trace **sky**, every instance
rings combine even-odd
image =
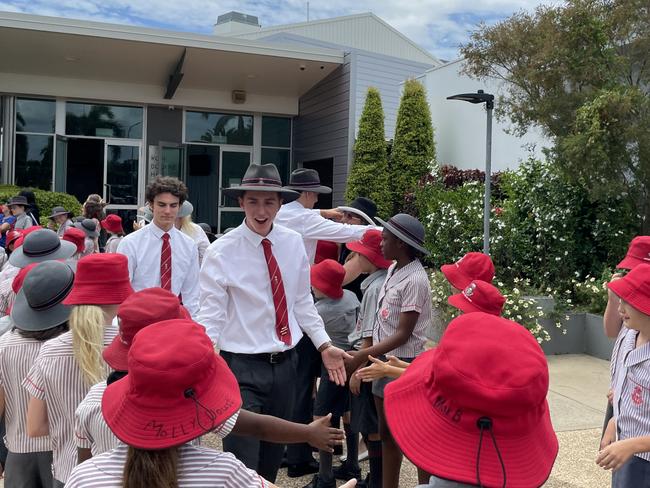
[[[416,43],[441,59],[452,60],[458,58],[458,46],[468,41],[470,33],[481,21],[491,25],[521,10],[533,11],[543,0],[483,0],[479,2],[468,0],[411,0],[403,1],[391,0],[283,0],[116,0],[0,0],[0,11],[8,11],[149,27],[206,34],[210,34],[218,15],[234,10],[257,16],[263,27],[306,21],[309,9],[309,20],[316,20],[371,11]]]

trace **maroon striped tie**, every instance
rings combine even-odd
[[[286,297],[280,270],[271,248],[271,242],[267,239],[263,239],[262,243],[267,264],[273,296],[276,319],[276,332],[279,339],[287,345],[291,345],[291,335],[288,323],[288,314],[286,301]]]
[[[161,287],[166,290],[171,291],[171,287],[172,271],[171,267],[172,263],[171,247],[169,241],[170,237],[168,233],[164,233],[162,237],[161,260],[160,277]]]

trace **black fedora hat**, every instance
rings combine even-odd
[[[423,225],[416,218],[406,214],[397,214],[386,221],[377,217],[377,219],[383,226],[386,230],[418,251],[426,255],[431,254],[424,246],[425,231]]]
[[[39,264],[29,271],[24,280],[23,285],[17,295],[11,311],[11,318],[18,329],[29,331],[41,331],[53,328],[67,321],[72,308],[62,303],[72,289],[74,281],[74,271],[66,264],[59,261],[49,261]]]
[[[73,256],[77,250],[76,245],[70,242],[60,239],[54,231],[47,229],[39,229],[28,234],[24,239],[23,245],[13,251],[9,258],[9,263],[16,267],[22,268],[29,264],[52,260],[67,259]]]
[[[99,233],[97,230],[97,226],[94,219],[84,219],[79,221],[74,224],[75,227],[85,232],[88,237],[93,238],[98,237]]]
[[[247,169],[240,185],[233,185],[229,188],[222,189],[222,192],[227,196],[235,198],[242,196],[243,192],[248,191],[276,192],[281,194],[284,204],[295,200],[300,196],[299,193],[282,186],[282,182],[276,166],[272,164],[268,164],[260,165],[253,163]]]
[[[60,215],[67,215],[69,218],[72,217],[72,213],[67,211],[64,207],[60,206],[57,206],[52,208],[52,212],[50,216],[47,218],[52,219]]]
[[[358,197],[347,206],[339,206],[338,210],[355,214],[359,216],[371,225],[375,225],[374,218],[376,217],[377,209],[376,204],[370,199],[363,197]]]
[[[320,180],[318,172],[316,170],[307,168],[299,168],[291,172],[289,184],[285,187],[297,191],[308,191],[318,193],[328,194],[332,192],[331,188],[320,184]]]

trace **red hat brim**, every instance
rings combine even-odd
[[[630,270],[641,264],[648,264],[649,262],[647,260],[628,255],[615,267],[618,269],[625,269]]]
[[[383,257],[383,255],[379,254],[372,249],[364,245],[358,241],[346,243],[346,247],[351,251],[356,252],[362,255],[367,258],[370,262],[379,268],[384,269],[388,269],[393,263],[393,261],[388,260]]]
[[[402,377],[388,385],[385,390],[384,409],[392,435],[406,456],[417,466],[427,472],[439,477],[473,485],[477,483],[476,469],[477,453],[479,442],[479,429],[471,433],[459,428],[453,420],[446,418],[432,404],[426,383],[423,379],[428,375],[435,349],[422,354],[411,364]],[[527,488],[541,486],[548,478],[558,451],[558,442],[551,422],[548,405],[545,399],[541,417],[531,430],[516,437],[499,436],[498,429],[494,434],[505,467],[508,485],[512,488]],[[503,485],[503,474],[501,465],[489,434],[484,432],[480,463],[480,475],[482,484],[487,487],[499,487]]]
[[[342,298],[344,293],[343,288],[332,283],[324,279],[318,274],[313,272],[313,266],[310,278],[311,278],[311,284],[314,288],[318,290],[324,294],[328,297],[334,299],[338,299]]]
[[[639,293],[636,288],[631,286],[627,280],[627,276],[608,283],[607,285],[618,297],[632,306],[632,307],[646,315],[650,315],[650,301],[647,296]]]
[[[478,312],[483,312],[490,313],[481,309],[469,301],[464,297],[462,293],[457,294],[453,295],[448,298],[448,303],[458,309],[465,313]]]
[[[232,416],[240,410],[242,403],[238,382],[223,359],[216,354],[217,363],[214,378],[209,387],[197,399],[203,407],[198,408],[200,422],[197,422],[197,409],[194,400],[182,397],[173,405],[150,401],[139,396],[131,390],[132,386],[129,375],[111,384],[106,388],[102,400],[102,413],[109,427],[118,439],[130,446],[150,450],[164,449],[184,444],[207,433],[206,426],[215,430]],[[215,414],[214,420],[210,420],[204,413],[204,406]]]
[[[63,302],[64,305],[109,305],[120,304],[134,292],[129,282],[113,283],[108,288],[105,283],[96,283],[92,284],[84,283],[83,286],[73,286],[71,293],[67,296]]]
[[[105,219],[99,222],[102,228],[111,233],[115,234],[124,233],[123,228],[121,224],[117,222],[112,222],[106,221]]]
[[[441,265],[441,271],[449,282],[453,287],[459,290],[463,290],[470,284],[472,280],[468,277],[461,273],[458,267],[454,264]]]

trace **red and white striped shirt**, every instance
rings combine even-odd
[[[93,386],[77,409],[75,416],[75,434],[77,447],[81,448],[90,449],[93,457],[100,455],[113,449],[118,446],[119,442],[104,420],[101,410],[102,397],[107,385],[105,380]],[[221,438],[227,436],[232,430],[238,417],[238,411],[212,432]],[[200,445],[200,437],[189,443],[196,446]]]
[[[26,420],[29,395],[25,389],[21,387],[21,383],[34,363],[44,342],[22,337],[17,331],[9,331],[0,338],[0,384],[4,390],[5,400],[5,411],[6,433],[5,442],[7,449],[13,453],[45,452],[51,449],[49,436],[34,438],[27,436],[26,429]]]
[[[46,402],[53,456],[53,473],[56,480],[65,483],[77,460],[77,451],[74,433],[76,409],[89,390],[74,357],[71,331],[44,343],[32,368],[23,382],[23,386],[32,396]],[[104,333],[104,346],[108,345],[118,333],[118,326],[106,326]]]
[[[263,488],[270,485],[260,476],[248,468],[230,453],[219,452],[212,449],[185,444],[179,447],[178,484],[179,488],[205,488],[209,487],[232,488]],[[128,446],[121,444],[115,449],[86,461],[74,469],[66,484],[66,488],[121,488],[123,484],[123,472],[126,461]]]

